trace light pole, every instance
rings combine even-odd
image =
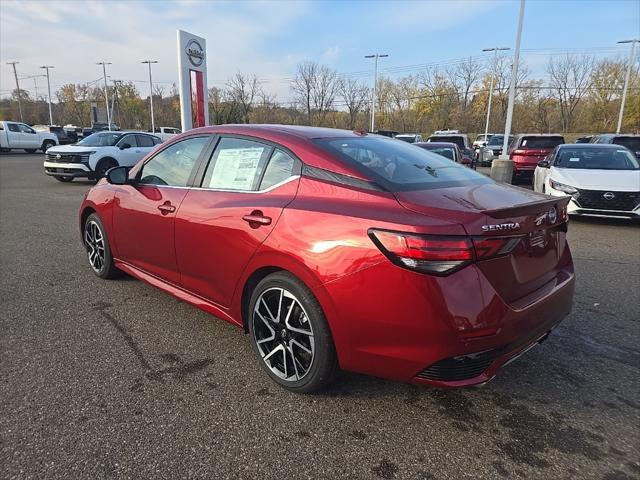
[[[513,163],[510,159],[507,151],[510,137],[513,112],[515,100],[515,90],[517,78],[520,47],[525,7],[525,0],[521,0],[520,5],[517,32],[515,48],[510,82],[507,114],[502,151],[500,157],[492,162],[491,172],[491,176],[494,180],[511,183],[513,172]]]
[[[376,99],[377,77],[377,72],[378,58],[384,58],[390,56],[387,54],[377,54],[367,55],[363,58],[374,58],[374,70],[373,85],[372,94],[371,113],[371,117],[370,132],[373,133],[375,129],[375,105]]]
[[[151,123],[151,133],[155,133],[154,111],[153,102],[153,92],[152,73],[151,64],[155,64],[159,62],[152,60],[145,60],[145,61],[140,62],[144,64],[148,64],[149,75],[150,101]]]
[[[47,83],[48,91],[48,101],[49,113],[50,125],[53,125],[52,112],[51,94],[50,85],[50,80],[49,69],[54,68],[56,67],[48,65],[47,65],[39,67],[46,70]]]
[[[111,65],[112,62],[97,62],[96,65],[102,65],[103,69],[103,73],[105,93],[105,98],[106,110],[107,116],[108,130],[111,131],[111,120],[109,106],[108,92],[108,88],[106,70],[106,65]]]
[[[630,40],[618,41],[617,44],[624,44],[631,43],[632,45],[623,88],[623,93],[616,132],[618,135],[621,131],[622,124],[627,91],[630,78],[630,74],[632,69],[635,58],[635,45],[640,42],[640,39],[632,39]]]
[[[486,146],[491,111],[493,90],[494,87],[495,69],[497,62],[497,52],[510,50],[510,48],[504,47],[495,47],[481,50],[484,52],[494,52],[493,64],[491,70],[491,74],[489,94],[488,100],[487,113],[484,134],[484,141]],[[483,161],[483,159],[480,160]]]
[[[18,77],[17,73],[16,66],[19,62],[15,61],[11,62],[7,62],[8,65],[12,65],[13,67],[14,74],[18,96],[18,102],[20,118],[21,122],[23,122],[23,114],[21,104],[21,93],[19,85]]]

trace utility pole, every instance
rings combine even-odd
[[[631,43],[632,45],[623,88],[623,92],[617,127],[616,132],[618,135],[621,131],[622,125],[628,85],[630,78],[631,71],[635,60],[635,49],[636,43],[640,43],[640,39],[632,39],[630,40],[618,41],[617,44],[624,44]]]
[[[153,104],[153,92],[152,73],[151,64],[155,64],[159,62],[152,60],[145,60],[145,61],[140,62],[144,64],[148,64],[149,78],[149,85],[150,91],[149,95],[150,99],[151,126],[151,133],[155,133],[154,109]]]
[[[47,82],[48,92],[48,99],[49,115],[50,125],[53,125],[52,110],[51,94],[49,69],[54,68],[56,68],[54,66],[46,65],[39,68],[47,70],[46,71]]]
[[[109,107],[108,90],[107,78],[106,71],[106,65],[111,65],[112,62],[97,62],[96,65],[102,65],[103,69],[103,73],[105,93],[105,100],[106,110],[107,116],[108,130],[111,131],[111,119]]]
[[[117,100],[118,90],[118,85],[123,82],[120,80],[112,80],[114,85],[114,89],[111,106],[111,119],[112,123],[115,123],[115,108]],[[120,120],[122,119],[119,116]]]
[[[8,65],[12,65],[13,67],[14,74],[18,96],[18,104],[19,108],[20,120],[22,122],[24,122],[23,118],[23,114],[21,104],[21,93],[19,85],[18,77],[17,73],[16,66],[19,62],[15,61],[11,62],[7,62]]]
[[[488,141],[487,138],[491,111],[493,90],[494,86],[495,70],[497,62],[497,55],[498,51],[505,51],[510,50],[510,48],[502,47],[495,47],[481,50],[484,52],[494,52],[493,65],[492,63],[489,95],[488,100],[487,113],[484,133],[484,137],[485,147]],[[480,160],[483,161],[483,159]]]
[[[370,131],[372,134],[375,130],[375,106],[376,100],[377,78],[377,72],[378,58],[384,58],[390,56],[387,54],[377,54],[367,55],[363,58],[374,58],[374,67],[373,86],[372,93],[371,112],[371,116]]]
[[[516,41],[511,76],[509,90],[509,96],[507,114],[502,152],[499,158],[492,162],[491,173],[491,178],[497,181],[511,183],[513,172],[513,163],[509,158],[508,151],[509,139],[511,131],[512,118],[515,100],[515,90],[517,78],[520,47],[523,23],[525,7],[525,0],[521,0],[520,5]]]

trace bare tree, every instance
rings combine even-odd
[[[555,97],[558,100],[560,109],[562,131],[567,132],[573,123],[575,110],[581,100],[590,88],[591,84],[591,72],[594,62],[592,57],[586,56],[567,55],[559,59],[550,58],[547,67],[547,72],[550,77],[550,86]]]
[[[227,93],[232,100],[238,105],[241,110],[242,123],[249,123],[249,115],[253,107],[255,97],[260,93],[260,88],[258,80],[255,74],[246,76],[239,72],[238,71],[227,83]]]
[[[328,110],[332,107],[340,86],[340,81],[336,72],[328,67],[312,62],[307,62],[298,65],[296,75],[292,83],[291,87],[296,96],[296,100],[304,106],[307,116],[307,121],[310,126],[314,124],[313,112],[316,114],[317,123],[321,124]]]
[[[591,89],[589,94],[591,107],[591,112],[592,118],[600,124],[600,128],[604,131],[608,131],[613,128],[619,106],[619,102],[614,101],[623,87],[625,70],[625,66],[624,62],[607,59],[604,59],[595,64],[591,72]]]
[[[343,79],[340,83],[340,96],[344,103],[348,111],[349,117],[349,129],[356,129],[356,122],[358,114],[364,110],[369,102],[370,95],[369,88],[353,79]]]

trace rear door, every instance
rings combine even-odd
[[[251,257],[271,232],[285,206],[293,200],[297,191],[301,163],[289,152],[278,146],[250,138],[223,136],[219,140],[216,150],[201,176],[200,187],[189,191],[178,212],[175,232],[177,261],[181,276],[182,287],[217,304],[225,307],[229,306],[238,280]]]
[[[133,166],[144,157],[144,156],[138,146],[136,135],[132,134],[126,134],[117,142],[116,146],[120,149],[117,155],[117,159],[120,166]]]

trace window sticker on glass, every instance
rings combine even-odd
[[[265,149],[264,147],[255,147],[251,148],[224,149],[220,151],[217,157],[216,161],[209,185],[210,188],[218,188],[244,190],[251,190],[254,182],[259,163]]]
[[[570,160],[568,161],[573,162],[579,162],[581,159],[580,158],[572,157],[568,159]]]

